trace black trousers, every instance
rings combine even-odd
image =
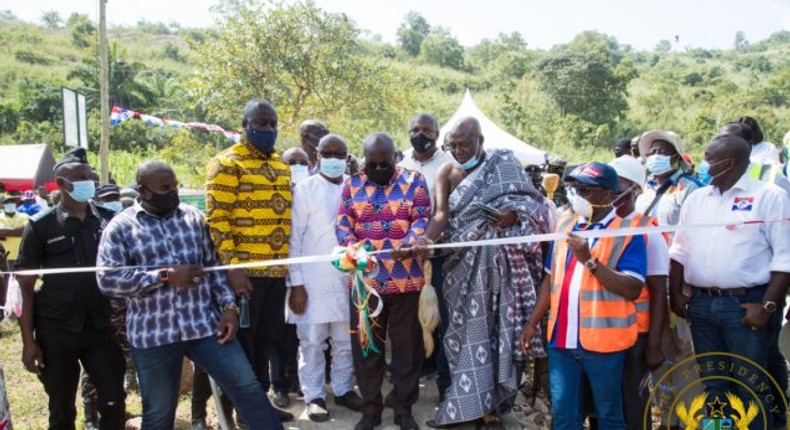
[[[288,392],[295,392],[299,391],[298,366],[298,355],[299,341],[296,330],[296,324],[285,324],[284,348],[284,354],[280,368],[280,373],[279,377],[283,382]]]
[[[96,406],[100,416],[100,430],[123,430],[125,426],[125,394],[123,383],[126,364],[123,354],[112,328],[97,331],[89,322],[81,332],[77,333],[54,329],[36,330],[36,339],[43,353],[45,367],[39,377],[49,398],[49,430],[75,430],[76,407],[75,403],[80,373],[80,362],[90,376],[96,388],[98,401]]]
[[[380,415],[383,409],[383,398],[381,389],[385,371],[386,336],[388,332],[391,338],[393,360],[396,364],[393,374],[393,408],[396,415],[411,414],[412,405],[417,402],[419,394],[419,377],[424,358],[424,347],[422,339],[422,331],[418,318],[419,293],[408,293],[404,294],[382,295],[383,309],[372,329],[372,340],[381,353],[370,352],[367,357],[363,357],[361,347],[355,334],[351,334],[352,338],[352,348],[355,374],[360,393],[364,401],[362,412],[366,415]],[[351,303],[350,326],[352,331],[356,331],[358,323],[358,311]],[[369,305],[372,311],[377,306],[375,297],[371,297]]]
[[[238,330],[238,338],[255,373],[265,393],[272,387],[277,391],[287,392],[288,386],[287,381],[283,378],[284,372],[281,367],[287,355],[285,329],[285,304],[286,288],[284,278],[250,278],[253,285],[253,290],[250,300],[250,327]]]
[[[193,364],[193,379],[191,405],[191,418],[193,422],[197,420],[205,420],[207,415],[206,411],[207,403],[212,394],[211,388],[208,375],[203,369]],[[222,408],[228,420],[232,420],[233,405],[229,398],[224,393],[221,397]]]

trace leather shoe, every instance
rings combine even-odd
[[[401,415],[395,415],[394,420],[395,424],[399,426],[401,430],[419,430],[419,427],[415,420],[411,414],[405,414]]]
[[[343,406],[353,411],[357,412],[361,411],[364,401],[355,391],[351,390],[341,396],[335,396],[335,403],[338,405]]]
[[[308,417],[311,421],[316,422],[326,422],[329,418],[329,413],[325,401],[322,399],[316,399],[307,404]]]
[[[361,419],[357,423],[354,428],[354,430],[373,430],[377,426],[381,424],[381,415],[363,415]]]
[[[426,425],[431,428],[436,429],[451,429],[459,427],[457,426],[459,425],[451,424],[439,424],[433,419],[426,421]]]
[[[192,420],[192,430],[208,430],[209,427],[207,426],[206,421],[202,419]]]
[[[284,411],[280,409],[274,408],[279,420],[282,422],[290,422],[294,420],[294,415],[286,411]]]
[[[274,405],[278,407],[279,408],[288,408],[290,405],[290,400],[289,396],[287,392],[276,392],[274,396]]]

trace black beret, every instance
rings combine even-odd
[[[120,195],[120,188],[116,185],[110,184],[106,184],[108,185],[103,185],[98,187],[95,192],[95,197],[98,198],[105,196],[112,195]]]
[[[60,166],[68,164],[89,164],[87,159],[86,152],[84,148],[74,148],[63,156],[55,165],[52,170],[57,170]]]

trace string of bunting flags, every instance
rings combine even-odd
[[[140,120],[147,124],[161,127],[168,126],[175,129],[184,127],[197,129],[212,132],[220,133],[230,140],[235,143],[239,141],[242,135],[239,132],[226,130],[215,124],[210,124],[199,122],[185,122],[162,118],[134,111],[114,105],[111,112],[110,125],[116,125],[122,122],[133,119]]]

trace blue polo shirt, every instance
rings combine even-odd
[[[568,282],[561,282],[560,301],[552,337],[549,341],[549,347],[570,349],[574,343],[579,350],[581,346],[578,339],[580,315],[579,317],[579,297],[581,276]],[[622,254],[615,267],[616,271],[632,276],[644,283],[647,271],[647,257],[646,242],[643,235],[635,235],[624,249]],[[608,228],[616,216],[616,212],[613,210],[598,223],[588,224],[586,220],[582,218],[573,226],[572,231],[604,230]],[[544,269],[547,273],[551,273],[551,267],[555,244],[553,241],[544,264]],[[572,252],[569,248],[566,260],[566,276],[572,276],[570,265]],[[558,345],[558,334],[563,331],[561,337],[571,342],[569,347],[567,342],[563,345]],[[580,262],[573,270],[586,270]],[[597,243],[597,239],[592,239],[590,248],[593,249]]]

